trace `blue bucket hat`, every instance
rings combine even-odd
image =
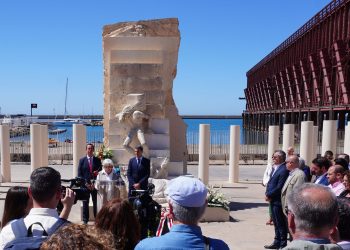
[[[206,187],[199,179],[190,177],[181,176],[174,179],[169,182],[166,191],[165,191],[169,198],[177,203],[182,206],[189,207],[200,207],[204,205],[206,201],[207,196],[207,192],[208,192]]]

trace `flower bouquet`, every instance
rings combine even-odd
[[[108,148],[107,148],[103,145],[99,148],[100,149],[96,151],[95,156],[101,159],[102,160],[107,159],[111,159],[113,156],[112,150]]]
[[[208,203],[208,207],[221,207],[227,210],[229,210],[229,203],[223,193],[221,193],[221,188],[217,189],[216,190],[213,186],[209,186],[208,189],[208,198],[207,196]]]

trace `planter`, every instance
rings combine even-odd
[[[220,207],[207,207],[205,212],[203,216],[200,221],[201,222],[224,222],[229,221],[229,216],[230,218],[229,211],[224,208]]]

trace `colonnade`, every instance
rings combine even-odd
[[[312,160],[317,157],[317,153],[318,133],[319,127],[314,125],[314,121],[301,121],[300,140],[300,157],[302,157],[307,165],[310,165]],[[323,127],[322,140],[321,154],[324,154],[328,149],[335,153],[336,152],[337,138],[337,128],[338,120],[324,120],[322,126]],[[279,136],[279,126],[269,126],[268,147],[268,161],[271,162],[272,153],[279,148],[278,140]],[[295,128],[294,124],[284,124],[283,129],[283,142],[282,149],[286,152],[288,147],[294,147],[294,140]],[[350,152],[350,126],[345,126],[344,147],[344,153],[349,154]]]
[[[31,172],[37,168],[48,165],[48,129],[46,125],[35,124],[31,124],[30,129],[31,161]],[[316,157],[317,139],[319,127],[314,125],[314,121],[301,121],[300,150],[300,155],[305,161],[307,165],[310,165],[312,160]],[[209,181],[210,128],[209,124],[201,124],[199,130],[199,154],[198,177],[207,185]],[[240,132],[240,127],[233,124],[230,128],[230,148],[229,169],[228,182],[233,183],[238,182],[239,178]],[[9,127],[6,125],[0,125],[1,171],[1,182],[11,182],[10,152],[10,144]],[[86,135],[86,129],[84,125],[80,124],[73,124],[73,162],[72,175],[77,177],[77,168],[80,158],[85,155]],[[322,146],[322,152],[329,150],[336,152],[337,128],[338,120],[324,120],[322,125],[323,129]],[[279,133],[280,129],[278,125],[269,126],[268,145],[268,162],[271,162],[273,152],[279,148]],[[282,149],[286,152],[288,147],[294,147],[295,124],[283,124],[283,142]],[[346,126],[345,130],[344,147],[344,153],[350,154],[350,126]]]
[[[320,132],[323,130],[323,120],[337,120],[337,130],[343,131],[347,123],[350,119],[350,112],[346,110],[326,110],[328,111],[316,110],[305,111],[299,110],[301,111],[289,111],[281,112],[283,111],[255,112],[257,113],[252,112],[248,113],[248,112],[243,113],[243,128],[249,130],[268,131],[269,126],[274,125],[279,126],[280,130],[282,131],[284,124],[294,124],[299,132],[301,128],[301,122],[306,121],[313,121],[315,126],[318,126]]]
[[[39,124],[30,124],[30,150],[31,172],[40,167],[48,166],[48,126]],[[11,182],[11,176],[10,153],[10,134],[8,125],[0,125],[0,129],[1,167],[1,182]],[[77,176],[77,170],[79,159],[85,155],[86,135],[86,129],[84,125],[80,124],[73,124],[73,167],[72,171],[73,176]]]
[[[48,130],[47,125],[31,124],[30,129],[31,171],[43,166],[48,166]],[[201,124],[200,127],[199,152],[199,162],[198,177],[207,185],[209,181],[209,163],[210,141],[210,125],[206,124]],[[231,183],[238,182],[239,178],[239,170],[238,166],[239,162],[240,140],[240,127],[236,125],[232,125],[230,128],[230,152],[228,181]],[[0,136],[1,158],[1,182],[11,182],[10,150],[10,138],[8,125],[0,125]],[[79,159],[85,155],[86,135],[86,129],[84,125],[80,124],[73,124],[73,162],[72,175],[77,177],[77,168],[79,163]]]

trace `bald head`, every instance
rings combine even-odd
[[[321,185],[306,183],[292,190],[291,194],[288,197],[288,205],[293,215],[294,213],[294,220],[296,231],[309,233],[315,235],[322,235],[335,226],[338,220],[337,205],[336,197],[329,188]]]
[[[287,155],[290,156],[294,155],[294,148],[292,147],[288,147],[287,151]]]
[[[291,155],[290,157],[289,155],[286,161],[287,165],[286,163],[286,166],[289,171],[295,170],[293,169],[299,168],[299,160],[298,156],[294,155]]]

